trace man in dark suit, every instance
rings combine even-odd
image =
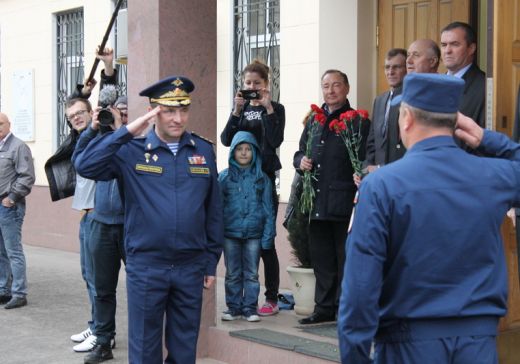
[[[444,27],[441,33],[441,49],[442,59],[450,75],[461,78],[465,81],[465,86],[459,111],[463,114],[470,117],[478,123],[481,127],[485,127],[485,101],[486,75],[475,63],[475,58],[477,46],[475,32],[470,25],[462,22],[453,22]]]
[[[367,142],[365,166],[368,173],[381,166],[401,158],[405,151],[405,149],[400,140],[398,128],[399,106],[390,106],[391,99],[401,93],[403,80],[406,73],[406,63],[407,53],[405,49],[395,48],[388,50],[385,61],[385,75],[390,89],[382,94],[376,97],[373,107],[372,122]]]

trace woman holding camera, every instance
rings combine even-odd
[[[243,83],[243,89],[237,92],[234,99],[234,108],[221,135],[221,141],[225,146],[229,146],[235,134],[239,131],[247,131],[254,135],[260,147],[263,171],[271,180],[275,221],[278,209],[278,196],[276,192],[276,173],[282,166],[275,150],[283,143],[285,121],[285,110],[282,104],[272,101],[269,86],[269,67],[261,62],[256,60],[244,68],[242,73]],[[262,246],[261,257],[264,263],[265,289],[266,302],[258,311],[259,315],[266,316],[278,313],[279,264],[274,242],[268,246]]]

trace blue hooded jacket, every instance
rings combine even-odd
[[[247,239],[261,239],[262,249],[270,249],[274,248],[275,226],[275,220],[273,211],[271,183],[268,177],[261,169],[262,163],[257,142],[254,136],[250,132],[239,131],[234,136],[231,145],[229,155],[229,168],[221,172],[218,178],[221,190],[224,214],[224,234],[226,238]],[[234,158],[234,150],[240,143],[247,143],[252,146],[253,156],[250,166],[245,168],[240,167]]]

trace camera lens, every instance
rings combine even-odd
[[[112,114],[110,110],[108,108],[104,108],[100,110],[98,114],[98,118],[100,125],[107,126],[111,125],[114,123],[114,119]]]

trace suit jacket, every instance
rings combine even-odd
[[[485,127],[485,104],[486,82],[486,74],[475,64],[472,65],[461,78],[466,82],[459,110],[465,115],[470,117],[478,123],[481,127]]]
[[[383,125],[387,102],[390,96],[390,90],[376,97],[374,101],[371,126],[368,137],[367,142],[365,166],[372,165],[384,165],[394,161],[402,157],[406,151],[401,142],[398,128],[399,110],[400,104],[390,107],[388,119],[387,131],[386,135],[382,135],[382,125]],[[394,90],[394,97],[402,93],[402,85]]]

